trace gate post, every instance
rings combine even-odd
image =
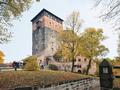
[[[99,68],[99,72],[100,80],[100,84],[101,90],[112,90],[113,88],[113,78],[112,65],[105,59],[100,63]]]

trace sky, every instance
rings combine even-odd
[[[84,24],[83,22],[81,30],[82,32],[85,28],[89,27],[102,28],[104,31],[104,35],[106,35],[108,37],[103,43],[110,51],[107,55],[106,57],[108,57],[112,58],[117,56],[117,34],[114,30],[111,25],[104,22],[103,24],[102,20],[98,19],[98,15],[96,15],[97,11],[94,9],[93,8],[94,0],[42,0],[39,2],[35,2],[31,5],[30,9],[24,12],[23,13],[19,20],[14,20],[13,23],[14,26],[10,28],[10,31],[13,32],[13,36],[10,43],[0,45],[0,50],[2,50],[4,52],[5,56],[5,62],[8,62],[19,61],[28,56],[32,55],[32,24],[30,20],[35,16],[44,8],[50,11],[51,12],[64,20],[65,20],[67,16],[75,10],[80,12],[80,17],[84,20]]]

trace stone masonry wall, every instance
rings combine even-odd
[[[32,51],[33,55],[39,54],[37,53],[41,53],[39,52],[42,51],[46,48],[44,46],[45,38],[44,29],[42,28],[40,28],[38,29],[34,31],[33,30],[33,34],[32,37],[33,35],[32,40],[33,44],[32,42],[32,48],[33,50],[32,49],[33,53]]]
[[[55,54],[56,51],[58,47],[57,38],[57,34],[59,33],[55,31],[50,29],[51,28],[44,27],[46,28],[40,28],[34,31],[33,32],[33,47],[32,45],[33,51],[33,55],[35,55],[39,54],[40,56],[40,54],[46,56],[53,56],[51,55]]]
[[[54,85],[45,86],[41,87],[31,87],[32,88],[28,90],[101,90],[100,89],[99,80],[94,78],[86,78],[88,79],[84,79],[76,81],[69,82],[63,83],[61,85],[61,83]],[[24,87],[24,89],[22,88],[23,89],[17,88],[15,90],[27,90],[27,88],[31,88],[30,87],[26,87],[26,89]]]

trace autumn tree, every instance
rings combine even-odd
[[[80,42],[82,42],[78,45],[80,45],[79,50],[80,50],[80,54],[85,57],[89,59],[88,65],[86,70],[86,74],[89,74],[89,68],[90,70],[92,60],[93,60],[99,56],[107,55],[105,54],[108,52],[108,48],[107,48],[103,45],[100,43],[106,38],[103,34],[103,33],[102,29],[97,29],[97,30],[94,28],[88,28],[84,31],[86,32],[83,32],[80,38]]]
[[[5,56],[3,52],[1,50],[0,53],[0,64],[4,63],[4,56]]]
[[[37,57],[35,56],[30,56],[28,57],[24,59],[23,60],[24,64],[25,63],[24,69],[28,71],[35,71],[39,70],[39,66],[37,61]]]
[[[77,35],[77,33],[79,33],[82,21],[82,19],[80,19],[80,15],[79,12],[75,11],[73,11],[67,18],[65,22],[66,28],[66,30],[71,30],[71,33],[70,31],[67,39],[67,34],[65,35],[66,37],[66,41],[64,40],[65,43],[68,43],[67,46],[68,47],[67,50],[70,51],[72,64],[71,72],[73,72],[74,68],[74,63],[76,55],[76,50],[78,43],[77,42],[78,38],[76,37]]]
[[[73,63],[73,59],[74,61],[78,51],[78,49],[77,49],[79,45],[78,46],[79,42],[79,36],[76,34],[72,32],[74,31],[70,30],[66,30],[60,35],[59,39],[60,37],[59,42],[60,40],[59,44],[60,42],[59,48],[57,54],[60,58],[60,55],[64,60],[65,62],[72,61]],[[73,48],[73,44],[74,42],[74,46]]]

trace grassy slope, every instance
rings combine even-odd
[[[59,82],[63,82],[68,81],[82,79],[87,78],[90,76],[86,76],[78,74],[66,72],[54,71],[15,71],[17,72],[13,71],[8,71],[10,72],[0,72],[0,87],[3,88],[1,87],[6,88],[12,88],[20,86],[40,86],[52,84],[58,84]]]

